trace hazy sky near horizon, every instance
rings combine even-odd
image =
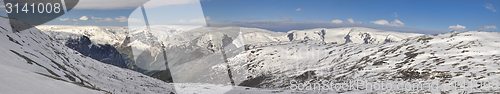
[[[255,27],[268,29],[276,31],[284,31],[294,29],[326,28],[343,27],[352,27],[389,28],[392,30],[398,30],[412,32],[426,31],[422,33],[440,32],[477,30],[490,31],[499,31],[496,26],[500,26],[500,12],[498,12],[500,4],[500,0],[202,0],[201,2],[197,0],[152,0],[145,4],[147,14],[153,18],[149,20],[151,25],[205,25],[208,23],[228,23],[246,27]],[[105,1],[97,0],[80,0],[80,3],[71,11],[50,22],[45,25],[74,25],[127,26],[132,22],[143,23],[145,19],[139,18],[133,18],[129,17],[132,12],[139,8],[138,5],[147,1],[143,0],[127,2],[123,2],[123,0],[109,0]],[[0,6],[0,11],[5,11],[5,6]],[[5,12],[0,12],[0,15],[5,15]]]

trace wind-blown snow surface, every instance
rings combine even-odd
[[[84,88],[74,84],[58,80],[55,80],[51,78],[22,69],[16,68],[1,64],[0,67],[0,76],[1,74],[0,81],[0,93],[9,94],[84,94],[105,93],[103,92],[94,90],[86,88]]]
[[[83,93],[89,93],[98,92],[103,93],[107,92],[114,93],[166,93],[175,92],[173,85],[161,81],[147,76],[140,73],[106,64],[82,55],[79,53],[67,47],[38,30],[33,28],[22,31],[17,31],[17,29],[12,29],[8,19],[2,17],[0,20],[0,41],[3,45],[0,48],[0,53],[2,53],[0,64],[3,65],[2,70],[5,68],[9,70],[18,71],[16,74],[5,74],[6,72],[0,72],[8,77],[1,76],[1,81],[3,87],[6,84],[11,85],[18,92],[12,91],[0,91],[3,93],[20,93],[39,92],[38,88],[52,88],[48,90],[59,90],[57,91],[39,91],[42,92],[46,92],[63,93],[67,94],[68,92],[77,93],[80,91]],[[38,83],[28,83],[31,85],[27,85],[24,83],[18,83],[16,82],[28,80],[36,81]],[[52,78],[55,81],[45,81]],[[21,86],[28,86],[23,88],[16,88]],[[46,78],[42,78],[39,76],[46,76]],[[21,79],[11,79],[13,78],[23,78]],[[15,28],[19,26],[11,26]],[[80,86],[80,88],[74,88]]]
[[[441,34],[427,35],[404,39],[396,42],[379,44],[358,44],[354,43],[334,44],[329,44],[319,41],[303,41],[281,42],[261,43],[248,46],[251,50],[241,53],[230,59],[230,64],[233,71],[235,82],[243,85],[256,87],[289,89],[290,81],[295,80],[300,83],[309,82],[318,82],[319,80],[338,81],[345,81],[355,79],[378,82],[383,81],[398,81],[422,83],[436,81],[440,82],[440,85],[454,85],[453,82],[475,82],[500,81],[500,33],[496,32],[490,32],[471,31],[467,32],[453,32]],[[482,86],[474,83],[470,85],[471,90],[465,92],[478,91],[486,92],[500,89],[498,85],[492,85],[494,88]],[[438,91],[426,91],[428,90],[415,91],[420,93],[429,92],[437,93],[442,92],[463,92],[458,89],[445,90]],[[225,65],[217,65],[212,67],[213,70],[225,70]],[[376,91],[379,92],[396,92],[389,90]],[[346,90],[335,91],[338,92],[349,92]],[[355,90],[350,92],[358,92]]]

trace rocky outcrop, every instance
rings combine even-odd
[[[81,36],[83,37],[75,39],[70,39],[66,42],[66,46],[79,52],[86,56],[90,57],[97,60],[107,64],[109,64],[123,68],[127,68],[124,59],[118,51],[117,49],[116,49],[112,46],[108,44],[103,45],[99,44],[93,44],[89,38],[85,36]]]

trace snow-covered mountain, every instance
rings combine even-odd
[[[125,59],[126,66],[131,69],[145,74],[150,75],[158,71],[154,70],[150,70],[144,69],[139,66],[135,63],[138,58],[137,57],[144,51],[151,52],[149,56],[141,56],[144,57],[153,57],[155,58],[163,56],[159,56],[161,51],[159,42],[156,40],[164,39],[170,35],[176,34],[182,31],[184,31],[200,26],[181,26],[177,25],[159,26],[152,26],[151,28],[155,35],[151,40],[147,36],[146,27],[130,27],[133,29],[128,29],[128,27],[95,26],[72,26],[50,25],[37,26],[38,30],[39,29],[50,36],[66,45],[71,47],[76,46],[81,48],[79,49],[74,49],[82,53],[87,53],[94,52],[96,53],[86,54],[85,55],[101,61],[112,60],[121,60]],[[114,50],[118,50],[119,54],[115,54],[101,53],[104,51]],[[97,55],[116,56],[111,58],[98,58],[92,57]],[[91,45],[85,43],[85,41],[74,41],[77,40],[86,40],[85,37],[88,37],[91,41]],[[115,48],[111,49],[104,49],[106,48],[110,48],[106,45],[111,45]],[[86,48],[80,45],[90,45]],[[124,56],[122,58],[117,58],[118,55]],[[139,60],[145,62],[143,59],[139,58]],[[117,64],[113,64],[121,67],[119,63]],[[84,49],[94,49],[89,51]],[[103,50],[103,51],[99,51],[95,52],[96,50]],[[109,61],[111,62],[120,62],[118,61]],[[71,43],[67,43],[68,41],[72,41]],[[158,61],[162,63],[164,62]]]
[[[95,44],[103,44],[118,45],[122,43],[120,42],[123,42],[125,38],[128,34],[128,32],[125,32],[129,29],[122,27],[117,27],[107,26],[103,27],[93,26],[75,26],[55,25],[45,25],[40,26],[37,26],[36,28],[58,40],[64,43],[69,39],[73,39],[80,38],[81,35],[89,37],[91,41]]]
[[[59,34],[64,33],[87,35],[92,41],[100,41],[96,44],[104,43],[108,43],[117,47],[123,56],[125,51],[134,55],[129,55],[127,63],[128,68],[150,75],[166,68],[164,59],[161,48],[162,42],[166,47],[166,55],[174,80],[177,79],[176,82],[196,82],[218,84],[227,84],[229,80],[226,73],[218,71],[203,71],[209,70],[211,66],[219,64],[224,64],[224,60],[221,52],[223,48],[228,50],[226,56],[232,57],[246,49],[240,47],[236,47],[236,44],[244,45],[271,42],[284,42],[304,40],[315,40],[326,43],[350,43],[373,44],[397,41],[406,38],[420,35],[422,34],[403,33],[365,28],[361,27],[339,28],[325,29],[327,28],[321,28],[305,30],[294,30],[287,32],[276,32],[263,29],[239,27],[211,27],[189,26],[179,26],[161,25],[150,27],[152,35],[151,38],[148,34],[149,30],[147,27],[130,27],[128,29],[121,27],[94,27],[84,26],[80,27],[74,26],[36,26],[43,31],[55,37],[59,40],[68,40],[68,34]],[[128,47],[133,50],[127,51],[119,49]],[[238,37],[242,38],[237,41],[233,41]],[[126,39],[129,42],[118,42]],[[200,65],[195,68],[191,65]],[[183,75],[187,73],[196,75]]]
[[[322,41],[326,43],[351,43],[372,44],[389,42],[398,41],[407,38],[421,35],[423,34],[409,33],[405,33],[390,31],[386,31],[368,28],[360,27],[336,28],[332,28],[328,29],[326,28],[322,28],[302,30],[293,30],[286,33],[278,32],[274,32],[262,29],[252,28],[247,28],[241,27],[243,33],[244,31],[245,41],[246,43],[251,44],[263,42],[273,42],[273,41],[277,42],[281,41],[283,42],[287,41],[308,40],[313,40]]]
[[[82,93],[84,94],[93,93],[166,93],[175,92],[173,85],[147,76],[137,72],[102,63],[98,61],[85,56],[76,51],[69,48],[37,29],[33,28],[21,31],[18,31],[17,28],[22,26],[10,26],[8,18],[0,17],[0,43],[4,44],[0,48],[0,53],[2,53],[0,65],[2,70],[0,79],[0,92],[5,93]],[[22,22],[17,22],[17,24],[29,25]]]
[[[238,27],[201,27],[186,31],[181,32],[171,35],[162,35],[168,37],[163,37],[163,42],[167,47],[167,57],[169,62],[169,66],[173,73],[174,81],[183,82],[196,82],[220,84],[227,83],[229,79],[226,77],[227,73],[217,73],[220,71],[205,71],[215,64],[224,64],[221,51],[221,45],[230,44],[230,41],[224,42],[225,36],[229,40],[235,40],[239,33],[242,35],[243,40],[242,44],[252,44],[270,42],[282,42],[302,40],[316,40],[329,43],[343,43],[347,42],[371,44],[399,41],[404,38],[421,35],[423,34],[403,33],[378,30],[358,27],[348,28],[324,29],[325,28],[297,31],[291,31],[287,33],[270,31],[262,29]],[[147,45],[147,28],[143,27],[140,29],[132,29],[142,33],[133,33],[131,37],[136,37],[142,41],[135,41],[136,44]],[[153,41],[156,46],[141,46],[144,47],[156,47],[154,51],[150,49],[151,53],[156,53],[156,55],[150,55],[158,58],[155,60],[163,60],[159,53],[160,43]],[[160,66],[152,69],[161,69],[164,62],[153,62],[151,63],[145,63],[141,65],[150,65],[141,67]],[[227,52],[236,54],[244,50],[241,48],[237,49],[232,52]],[[228,54],[227,57],[231,57],[235,55]],[[200,65],[195,68],[191,65]],[[221,75],[214,76],[211,74],[219,74]],[[195,75],[183,75],[187,73]],[[153,35],[156,32],[153,28]],[[316,32],[324,32],[320,34]],[[133,51],[137,53],[141,51]],[[176,77],[183,77],[181,78],[174,78]]]
[[[225,67],[224,57],[230,58],[245,50],[245,47],[223,46],[219,46],[225,44],[235,44],[241,43],[248,46],[253,45],[260,45],[259,43],[275,42],[278,43],[290,41],[288,35],[293,34],[300,36],[303,32],[293,31],[288,33],[274,32],[262,29],[250,28],[245,28],[239,27],[239,30],[234,28],[208,27],[202,27],[190,31],[184,32],[169,38],[166,40],[181,39],[192,39],[190,40],[183,40],[185,44],[176,44],[172,42],[179,42],[177,41],[172,41],[165,43],[167,45],[167,55],[169,62],[169,67],[171,68],[172,76],[175,82],[193,82],[200,83],[223,84],[229,84],[230,80],[225,69],[212,70],[213,66],[220,67]],[[422,34],[409,34],[405,35],[404,33],[384,32],[377,31],[370,29],[366,29],[368,31],[362,31],[365,35],[357,34],[350,38],[343,38],[350,35],[348,33],[337,39],[351,39],[356,43],[366,43],[363,41],[355,41],[358,40],[364,40],[362,38],[373,40],[366,44],[373,44],[397,41],[403,38],[407,38],[407,37],[420,35]],[[364,28],[349,28],[352,34],[361,32]],[[318,29],[317,30],[327,32],[326,34],[335,33],[337,29]],[[325,43],[324,39],[316,40],[311,38],[307,40],[316,41],[319,43]],[[316,30],[306,30],[309,34],[315,34]],[[227,34],[227,40],[233,40],[233,42],[224,42],[225,34]],[[329,43],[341,43],[347,41],[345,40],[336,42],[332,41],[326,41]],[[296,37],[292,37],[292,41],[296,41],[301,40]],[[391,33],[398,36],[398,37],[391,36]],[[224,47],[225,51],[221,50],[220,47]],[[242,36],[242,40],[236,38]],[[232,75],[238,75],[238,73],[232,73]],[[375,36],[373,37],[362,37],[364,36]],[[185,74],[194,74],[192,75],[183,75]],[[351,30],[353,29],[360,29],[358,30]],[[355,37],[359,35],[361,37]],[[311,35],[312,37],[316,35]],[[335,37],[330,38],[334,39]],[[391,41],[384,41],[389,40]]]
[[[263,42],[277,42],[282,41],[282,42],[298,40],[316,40],[323,41],[327,43],[344,43],[348,42],[357,43],[363,43],[367,44],[382,43],[401,40],[410,37],[418,36],[423,34],[409,33],[405,33],[390,31],[386,31],[361,27],[335,28],[322,28],[302,30],[293,30],[286,33],[282,32],[277,32],[256,28],[236,27],[238,28],[226,29],[228,31],[216,31],[219,32],[237,32],[242,31],[244,38],[246,44],[251,44]],[[147,27],[131,27],[130,29],[127,27],[97,26],[72,26],[50,25],[44,25],[40,26],[37,26],[37,28],[59,40],[72,39],[75,35],[84,35],[90,38],[95,44],[103,44],[118,45],[122,43],[127,36],[138,39],[131,39],[132,45],[138,49],[144,50],[145,48],[149,47],[147,37]],[[205,34],[213,28],[224,28],[218,27],[185,26],[175,25],[157,25],[150,27],[155,39],[165,42],[167,47],[179,45],[183,45],[192,40]],[[240,30],[238,31],[230,31],[232,30]]]
[[[36,26],[36,28],[64,43],[69,39],[79,38],[81,35],[89,37],[93,43],[98,44],[108,44],[116,46],[120,45],[127,37],[145,38],[146,31],[146,27],[137,27],[131,26],[131,30],[129,27],[115,26],[78,26],[56,25],[39,25],[41,26]],[[170,25],[161,25],[157,26],[151,26],[152,32],[160,39],[164,39],[169,36],[174,35],[186,31],[191,30],[201,26],[192,26]],[[132,42],[138,41],[141,39],[135,39],[137,40],[132,40]],[[141,46],[137,44],[137,47],[143,47],[148,45]]]
[[[211,94],[234,93],[246,93],[271,94],[277,92],[273,90],[266,90],[254,88],[226,85],[195,83],[167,83],[131,70],[126,69],[103,63],[85,56],[78,52],[67,47],[59,41],[54,39],[48,35],[35,28],[20,31],[16,29],[21,26],[10,26],[8,18],[0,17],[0,41],[3,45],[0,48],[0,53],[3,53],[0,57],[0,93],[11,94],[93,94],[184,94]],[[22,22],[16,22],[16,24],[29,25]]]
[[[249,50],[239,54],[234,57],[229,59],[231,68],[235,82],[239,85],[266,88],[273,88],[290,89],[291,81],[298,81],[295,83],[317,83],[324,80],[329,81],[334,81],[338,83],[345,82],[351,80],[359,80],[371,82],[402,82],[421,83],[437,81],[440,86],[459,86],[466,82],[471,82],[471,84],[467,83],[470,89],[454,89],[443,89],[435,91],[425,90],[415,91],[420,93],[431,92],[435,93],[470,92],[489,92],[498,90],[498,84],[491,84],[492,87],[487,87],[483,82],[499,81],[500,63],[500,33],[494,32],[469,31],[467,32],[453,32],[441,34],[425,35],[403,39],[395,42],[379,44],[364,44],[350,43],[340,44],[324,43],[323,41],[309,40],[304,40],[288,42],[279,42],[261,43],[250,45]],[[377,91],[359,90],[343,90],[334,91],[337,92],[400,92],[402,91],[381,90]],[[212,70],[226,70],[225,64],[221,64],[211,67]]]

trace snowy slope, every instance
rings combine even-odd
[[[15,70],[19,70],[20,74],[11,74],[12,78],[23,78],[18,81],[31,80],[39,82],[37,85],[29,85],[33,88],[18,88],[16,89],[28,92],[37,92],[37,89],[31,89],[34,88],[50,88],[59,90],[62,94],[67,91],[72,92],[82,91],[82,93],[89,92],[99,92],[103,93],[107,92],[116,93],[164,93],[175,92],[173,84],[168,84],[156,79],[147,76],[140,73],[106,64],[100,62],[85,56],[67,47],[38,30],[33,28],[22,31],[18,31],[17,29],[12,29],[7,18],[2,17],[0,20],[0,41],[3,45],[0,48],[0,53],[2,53],[0,65],[5,66],[1,68],[9,68]],[[55,80],[46,82],[53,82],[57,85],[67,86],[69,88],[58,88],[59,86],[42,85],[46,79],[37,79],[41,76],[45,76],[49,79]],[[0,82],[16,82],[15,79],[11,79],[5,78]],[[81,86],[80,89],[72,88],[76,86],[66,84],[68,83]],[[99,91],[90,91],[85,89],[87,88]],[[19,26],[11,26],[15,28]],[[19,84],[19,86],[23,86],[23,84]]]
[[[441,34],[430,35],[426,35],[404,39],[400,41],[380,44],[358,44],[354,43],[340,44],[332,44],[319,41],[310,40],[304,41],[280,42],[262,43],[249,46],[250,50],[243,52],[230,59],[230,64],[233,71],[235,82],[241,85],[266,88],[280,88],[284,89],[289,88],[291,79],[300,82],[314,82],[320,80],[332,80],[345,81],[355,79],[360,79],[364,81],[386,81],[423,82],[438,81],[442,85],[452,85],[452,82],[477,81],[500,81],[500,63],[500,33],[496,32],[490,32],[470,31],[468,32],[453,32]],[[477,84],[472,84],[471,87],[476,87],[469,91],[478,91],[485,92],[499,89],[483,87]],[[224,64],[212,66],[212,70],[225,70]],[[463,92],[459,90],[444,90],[440,91],[428,91],[433,93],[446,92]],[[380,92],[392,92],[390,91],[377,91]],[[346,90],[337,92],[346,92]],[[418,91],[422,93],[427,91]]]
[[[75,94],[89,94],[106,93],[104,92],[90,89],[81,87],[75,84],[70,83],[63,81],[57,80],[38,74],[34,73],[34,72],[5,65],[1,65],[0,68],[0,75],[2,75],[2,77],[0,77],[0,93],[9,94],[70,94],[68,93]]]

